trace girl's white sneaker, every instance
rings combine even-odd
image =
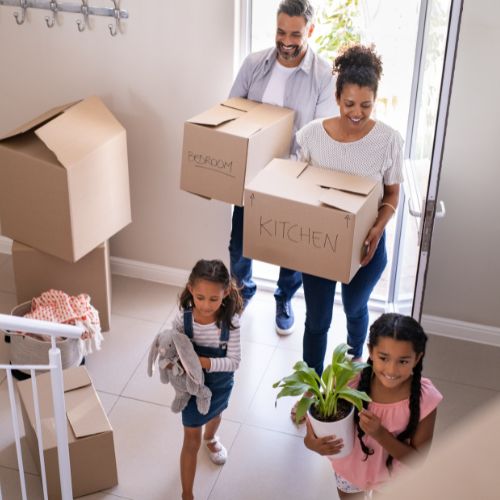
[[[220,443],[218,436],[214,436],[212,439],[204,440],[205,448],[207,451],[209,458],[214,464],[219,465],[224,465],[227,459],[227,451],[225,447]],[[214,443],[216,451],[212,451],[208,446]]]

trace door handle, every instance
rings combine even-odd
[[[435,214],[435,218],[441,218],[445,217],[446,213],[446,208],[444,203],[441,199],[439,202],[439,210],[437,210]],[[422,217],[422,209],[418,210],[412,207],[412,200],[410,197],[409,201],[408,206],[409,213],[414,217]]]

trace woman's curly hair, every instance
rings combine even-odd
[[[349,84],[355,84],[361,87],[368,87],[373,90],[375,98],[377,94],[378,85],[382,72],[382,61],[380,56],[378,56],[372,47],[356,44],[344,48],[339,55],[335,58],[333,68],[333,73],[337,74],[336,87],[336,97],[340,98],[344,85]]]

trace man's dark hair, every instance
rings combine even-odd
[[[282,0],[279,5],[277,13],[278,15],[283,13],[291,17],[298,16],[304,17],[307,25],[313,20],[314,14],[314,9],[308,0]]]

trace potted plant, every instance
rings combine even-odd
[[[362,401],[372,401],[365,392],[359,391],[348,384],[368,365],[363,362],[355,362],[347,353],[350,347],[346,344],[340,344],[334,349],[331,364],[326,367],[321,377],[303,361],[297,362],[293,368],[294,372],[275,383],[272,387],[281,389],[277,396],[276,400],[285,396],[302,396],[297,405],[295,418],[297,423],[300,423],[308,411],[310,421],[316,436],[321,437],[329,435],[334,435],[344,440],[344,446],[339,454],[335,455],[336,459],[351,453],[354,440],[354,406],[361,412],[362,408]]]

